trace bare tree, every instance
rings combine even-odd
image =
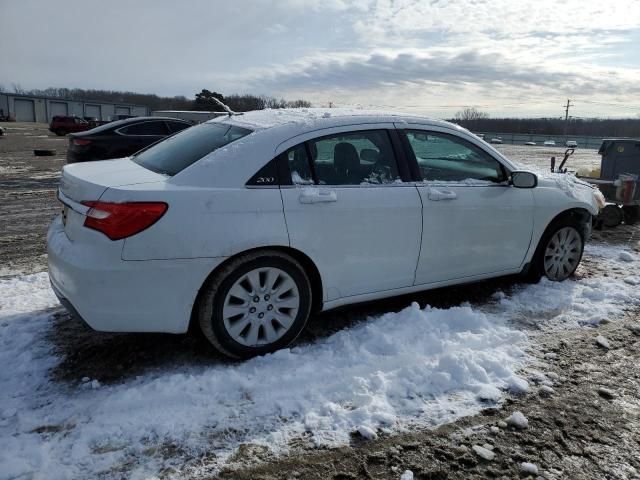
[[[19,94],[24,94],[26,93],[25,89],[23,89],[19,83],[12,83],[12,86],[14,93]]]
[[[478,110],[474,107],[468,107],[456,113],[454,119],[457,121],[465,122],[479,120],[489,118],[489,115],[486,113]]]

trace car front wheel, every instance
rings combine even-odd
[[[285,347],[292,343],[304,328],[311,310],[311,289],[309,280],[302,266],[293,257],[278,251],[264,251],[245,254],[231,261],[206,285],[200,298],[198,317],[202,333],[219,352],[233,358],[246,358],[271,352]]]
[[[534,258],[532,267],[534,278],[544,276],[553,281],[562,281],[573,275],[581,260],[584,247],[584,237],[582,225],[572,219],[554,222],[543,235]]]

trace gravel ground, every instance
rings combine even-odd
[[[2,123],[7,132],[0,139],[0,276],[17,272],[28,273],[46,270],[46,230],[52,218],[58,213],[60,209],[55,197],[60,171],[65,162],[67,142],[65,137],[57,137],[49,132],[47,124],[13,123]],[[33,153],[33,149],[55,149],[58,155],[51,157],[36,157]]]
[[[528,395],[508,397],[502,407],[431,430],[409,432],[368,441],[355,436],[346,448],[323,450],[300,450],[284,458],[271,458],[262,448],[248,446],[240,450],[235,461],[246,467],[221,472],[219,479],[399,479],[404,470],[412,470],[415,479],[521,478],[530,474],[521,471],[521,462],[535,463],[540,479],[640,479],[640,369],[640,338],[628,328],[640,320],[639,312],[629,311],[626,317],[597,327],[566,331],[561,334],[539,334],[538,339],[540,361],[546,365],[545,371],[558,375],[551,392],[538,384]],[[45,236],[47,225],[59,209],[54,197],[60,169],[64,162],[66,139],[47,134],[46,125],[6,124],[7,136],[0,139],[0,276],[46,269]],[[50,375],[59,382],[74,382],[84,376],[106,383],[121,381],[166,365],[220,362],[197,336],[113,334],[96,333],[61,312],[56,314],[55,327],[50,340],[63,359]],[[299,342],[308,342],[348,327],[370,316],[407,306],[407,296],[315,316]],[[506,291],[515,283],[512,277],[473,285],[442,289],[409,297],[419,303],[442,307],[485,301],[497,288]],[[503,145],[498,148],[513,159],[546,168],[549,157],[564,150]],[[594,233],[595,240],[622,245],[640,252],[640,227],[623,226]],[[530,421],[527,429],[504,428],[500,422],[517,409]],[[600,163],[596,151],[584,150],[576,154],[576,166],[592,168]],[[578,271],[578,276],[617,272],[602,272],[596,262],[586,259]],[[54,148],[58,151],[55,157],[34,157],[33,148]],[[482,459],[472,446],[484,446],[495,454],[492,460]],[[612,347],[604,350],[594,342],[598,334],[608,337]]]

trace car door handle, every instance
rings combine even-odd
[[[428,192],[428,196],[429,200],[433,201],[448,200],[452,200],[457,198],[457,194],[453,191],[449,190],[441,190],[433,188],[429,188]]]
[[[307,187],[302,189],[299,197],[300,203],[307,204],[316,203],[337,202],[337,193],[333,190],[324,189],[312,188]]]

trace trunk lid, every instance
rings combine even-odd
[[[87,240],[93,242],[102,240],[111,242],[102,234],[83,227],[88,207],[81,203],[85,201],[98,201],[108,188],[148,183],[164,182],[168,177],[151,171],[127,159],[120,159],[68,164],[63,168],[58,197],[63,205],[63,223],[66,234],[73,241]]]
[[[63,168],[60,184],[60,191],[66,197],[78,203],[90,200],[98,200],[107,188],[112,187],[165,181],[167,177],[147,169],[135,163],[129,159],[121,159],[69,164]]]

